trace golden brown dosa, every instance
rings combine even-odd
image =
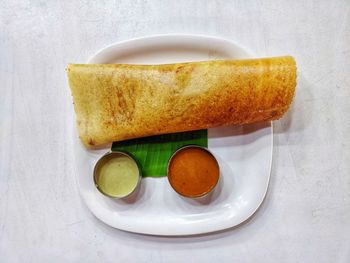
[[[275,120],[281,118],[290,105],[294,95],[296,83],[296,64],[292,56],[259,59],[212,61],[159,65],[94,64],[70,64],[67,69],[70,87],[72,92],[80,137],[83,143],[88,147],[115,141],[160,134],[194,130],[226,125],[251,123],[266,120]]]

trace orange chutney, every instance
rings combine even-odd
[[[219,179],[219,166],[214,156],[206,150],[202,148],[194,146],[195,147],[186,147],[176,152],[170,161],[168,171],[168,180],[175,191],[186,197],[200,197],[210,192],[216,185]]]

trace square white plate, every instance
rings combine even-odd
[[[197,200],[180,197],[170,186],[166,177],[156,178],[142,178],[141,189],[126,200],[112,200],[99,193],[94,184],[92,174],[94,164],[109,149],[93,150],[86,150],[80,142],[74,124],[74,147],[76,168],[80,193],[87,206],[96,217],[110,226],[132,232],[155,235],[189,235],[205,233],[221,230],[235,226],[247,219],[256,211],[262,202],[267,191],[270,175],[272,156],[272,127],[270,121],[251,125],[226,127],[222,128],[208,129],[208,147],[218,159],[221,171],[221,177],[218,185],[212,194],[204,198]],[[247,51],[236,44],[227,40],[218,38],[194,35],[161,35],[136,39],[114,44],[103,49],[90,59],[88,63],[116,63],[157,64],[216,59],[237,59],[250,57]]]

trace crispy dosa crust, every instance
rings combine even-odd
[[[93,64],[70,64],[67,69],[69,83],[72,93],[80,138],[86,147],[95,146],[110,142],[161,134],[194,130],[226,125],[251,123],[266,120],[275,120],[281,118],[290,106],[295,92],[296,80],[296,64],[292,56],[258,59],[213,61],[158,65]]]

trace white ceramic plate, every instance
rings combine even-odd
[[[88,151],[80,143],[74,124],[74,144],[78,182],[81,195],[87,206],[95,216],[105,223],[113,227],[127,231],[155,235],[188,235],[212,232],[236,226],[250,217],[262,203],[268,187],[272,158],[272,127],[270,122],[251,125],[209,129],[209,148],[218,159],[222,173],[219,183],[214,192],[208,197],[198,200],[187,199],[179,196],[170,186],[166,177],[158,178],[144,178],[139,191],[126,200],[112,200],[100,194],[94,185],[92,177],[93,167],[97,160],[107,149]],[[90,59],[88,63],[134,63],[143,64],[168,63],[214,59],[233,59],[249,57],[248,52],[236,44],[227,40],[212,37],[191,35],[161,35],[130,40],[112,45],[100,51]]]

